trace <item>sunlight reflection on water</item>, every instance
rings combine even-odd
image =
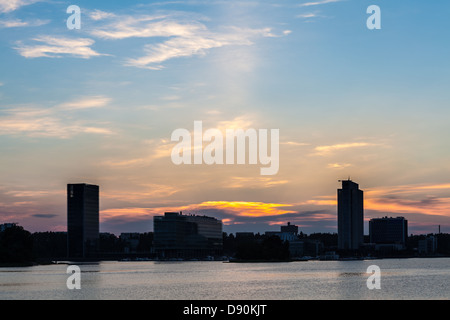
[[[296,299],[450,299],[450,289],[446,284],[450,283],[450,258],[440,258],[438,259],[393,259],[362,261],[317,261],[282,263],[234,263],[212,262],[111,262],[81,265],[82,289],[73,291],[66,288],[66,265],[54,265],[23,268],[10,268],[0,269],[0,299],[147,299],[151,300],[202,299],[216,300],[265,299],[285,300]],[[374,264],[381,268],[381,290],[370,290],[366,288],[367,267]]]

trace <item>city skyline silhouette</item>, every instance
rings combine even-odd
[[[415,234],[433,233],[440,224],[443,231],[450,229],[449,111],[447,42],[449,21],[443,14],[450,4],[440,3],[437,11],[426,4],[381,3],[381,29],[368,27],[367,21],[377,26],[366,6],[356,1],[286,1],[276,6],[266,2],[212,2],[179,4],[149,1],[146,5],[134,0],[123,3],[96,1],[78,3],[81,25],[67,11],[69,3],[35,1],[0,3],[2,73],[0,80],[0,221],[14,221],[32,231],[65,231],[66,227],[64,188],[67,183],[84,181],[101,186],[101,231],[117,233],[150,230],[152,217],[170,210],[213,215],[221,219],[227,232],[276,230],[289,220],[307,232],[336,232],[336,181],[348,177],[361,182],[365,197],[365,229],[367,234],[369,218],[385,216],[403,216],[410,222],[409,231]],[[199,165],[175,165],[170,156],[177,143],[170,140],[172,133],[184,128],[194,137],[192,130],[195,121],[201,121],[204,128],[217,129],[224,138],[227,130],[279,130],[279,158],[274,175],[262,176],[261,171],[266,165]],[[199,151],[193,143],[193,156]],[[421,30],[412,36],[410,30]]]
[[[282,261],[310,260],[367,259],[389,257],[446,256],[450,242],[449,234],[441,232],[441,225],[438,233],[423,235],[408,234],[408,221],[402,217],[381,217],[369,219],[369,235],[365,234],[363,229],[364,211],[363,190],[359,189],[359,184],[349,179],[342,181],[342,188],[337,190],[337,233],[306,233],[298,226],[289,221],[284,225],[280,225],[278,231],[266,230],[262,232],[244,232],[228,233],[223,231],[223,221],[211,215],[201,215],[179,212],[168,212],[153,217],[153,229],[143,233],[135,232],[121,232],[119,236],[106,232],[100,232],[100,186],[84,183],[68,184],[66,189],[67,209],[67,232],[41,232],[31,233],[15,223],[0,224],[0,239],[2,243],[3,260],[19,263],[34,263],[31,259],[47,263],[45,259],[68,259],[72,261],[96,261],[134,258],[138,261],[159,260],[227,260],[231,262]],[[24,247],[12,252],[11,242]]]
[[[126,227],[124,229],[116,228],[109,229],[102,224],[104,220],[102,216],[105,211],[100,204],[99,209],[99,215],[100,219],[99,228],[100,232],[112,233],[118,235],[122,233],[139,232],[137,233],[153,232],[153,217],[162,215],[166,212],[185,212],[201,216],[211,216],[221,220],[224,225],[224,232],[230,233],[243,232],[263,233],[267,231],[274,231],[278,230],[279,226],[289,223],[295,224],[300,228],[303,233],[338,233],[338,196],[335,196],[336,200],[327,200],[327,206],[331,205],[335,206],[334,210],[327,217],[324,222],[328,224],[328,228],[308,228],[302,223],[303,213],[284,209],[292,206],[285,204],[269,204],[261,202],[255,202],[211,201],[207,201],[199,205],[200,209],[196,207],[183,206],[177,207],[165,207],[161,209],[156,208],[149,214],[147,219],[139,219],[138,227],[134,227],[133,220],[133,216],[130,216],[130,223],[122,221]],[[232,208],[232,216],[246,213],[246,209],[250,212],[267,212],[272,213],[263,218],[261,223],[254,223],[259,217],[254,217],[250,214],[247,219],[243,219],[244,222],[238,222],[236,228],[232,223],[228,224],[230,215],[221,208],[226,207]],[[369,231],[369,220],[384,217],[393,217],[404,216],[405,214],[384,211],[376,215],[372,213],[367,214],[364,209],[363,231],[364,235],[368,235]],[[18,223],[33,232],[60,231],[67,232],[67,225],[56,230],[50,228],[37,230],[27,227],[27,223],[20,223],[13,218],[12,219],[0,221],[2,223]],[[424,232],[423,230],[415,231],[414,224],[414,218],[411,222],[412,227],[411,234],[421,234],[434,233],[442,228],[446,230],[446,225],[437,224],[432,226]],[[278,223],[265,222],[266,217],[268,220],[277,219]],[[102,189],[100,188],[99,198],[101,204]],[[345,180],[338,180],[338,182],[345,181],[351,181],[350,176]],[[88,183],[78,183],[76,184],[95,185]],[[63,215],[68,215],[65,211]],[[126,220],[125,216],[122,220]]]

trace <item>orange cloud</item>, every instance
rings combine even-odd
[[[376,146],[376,144],[364,142],[356,142],[352,143],[344,143],[331,145],[317,146],[315,149],[316,152],[312,155],[317,155],[321,156],[330,154],[331,153],[336,151],[354,148],[358,148],[372,146]]]
[[[222,219],[222,223],[225,225],[229,225],[232,224],[232,220],[227,218],[228,219]]]
[[[446,216],[446,217],[450,216],[450,198],[443,198],[439,199],[435,199],[429,204],[425,205],[423,202],[414,200],[401,200],[397,199],[393,200],[379,199],[366,199],[364,202],[365,209],[373,210],[378,211],[389,213],[417,213],[427,215]]]
[[[290,207],[293,205],[287,204],[266,203],[258,202],[241,202],[219,201],[209,201],[198,204],[192,204],[183,206],[150,208],[138,208],[134,207],[126,208],[118,208],[102,210],[100,214],[101,222],[110,219],[124,219],[133,220],[150,219],[156,215],[162,215],[166,212],[177,212],[181,211],[190,212],[194,212],[198,210],[212,209],[219,210],[223,210],[236,216],[249,217],[256,217],[275,216],[290,213],[295,213],[296,211],[281,209],[284,207]],[[224,219],[223,223],[231,223],[231,219]]]
[[[443,183],[439,184],[419,184],[407,185],[388,187],[384,187],[366,190],[365,209],[380,211],[390,213],[417,213],[427,215],[446,216],[450,216],[450,198],[446,191],[443,195],[442,191],[450,190],[450,183]]]
[[[310,204],[324,206],[337,206],[337,200],[309,200],[304,203],[306,204]]]
[[[144,218],[148,219],[157,213],[151,211],[153,209],[143,208],[118,208],[116,209],[111,209],[101,210],[100,215],[100,221],[103,222],[110,219],[121,219],[119,218],[128,219],[134,219],[138,220]]]
[[[157,184],[145,184],[140,186],[140,191],[110,191],[106,192],[101,195],[102,198],[112,199],[124,201],[129,201],[146,200],[150,199],[167,197],[172,195],[180,191],[181,189],[172,186]]]
[[[221,209],[234,212],[237,216],[257,217],[281,215],[289,213],[295,213],[295,211],[285,210],[279,208],[286,207],[290,207],[293,205],[287,204],[266,203],[258,202],[240,202],[218,201],[208,201],[197,205],[201,208],[208,208]]]
[[[383,187],[367,190],[366,193],[368,195],[375,196],[375,195],[398,194],[402,194],[415,193],[420,192],[426,190],[446,190],[446,189],[450,190],[450,183],[443,183],[441,184],[430,184],[432,185],[421,184],[405,185],[389,187]]]
[[[290,182],[287,180],[276,180],[272,178],[268,177],[232,177],[230,182],[226,184],[226,188],[234,189],[235,188],[272,188],[270,187],[286,184]]]
[[[364,189],[364,209],[371,210],[382,212],[388,214],[393,214],[416,213],[425,215],[450,216],[450,197],[438,193],[444,190],[450,190],[450,184],[446,183],[434,184],[427,185],[423,184],[417,185],[407,185],[387,187],[383,187],[371,189]],[[323,200],[308,200],[300,204],[304,205],[331,206],[337,207],[337,196],[322,196]]]

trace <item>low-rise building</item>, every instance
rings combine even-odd
[[[389,247],[394,250],[400,250],[405,249],[408,235],[408,221],[403,217],[399,217],[393,218],[388,216],[381,218],[374,218],[369,221],[369,227],[370,243],[376,244],[375,248],[385,248]]]
[[[432,236],[428,236],[424,239],[423,240],[419,240],[418,245],[418,250],[419,254],[432,254],[436,253],[437,249],[437,239],[436,237],[431,235]]]
[[[164,216],[154,216],[154,245],[155,251],[160,258],[179,258],[183,259],[200,258],[205,258],[213,256],[221,256],[223,248],[223,244],[222,221],[212,217],[193,215],[183,215],[182,212],[166,212]]]

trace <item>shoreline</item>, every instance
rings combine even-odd
[[[363,258],[353,257],[334,259],[329,259],[311,258],[305,259],[299,258],[295,258],[287,260],[256,260],[236,259],[232,258],[227,260],[178,260],[174,261],[170,260],[148,259],[113,260],[107,259],[75,261],[65,259],[42,262],[4,263],[0,263],[0,271],[4,268],[20,268],[53,265],[63,265],[88,264],[106,262],[211,262],[234,263],[286,263],[297,262],[320,261],[360,261],[381,260],[404,259],[425,259],[430,258],[434,259],[445,258],[450,258],[450,255],[444,256],[408,256],[386,257],[365,257]]]

